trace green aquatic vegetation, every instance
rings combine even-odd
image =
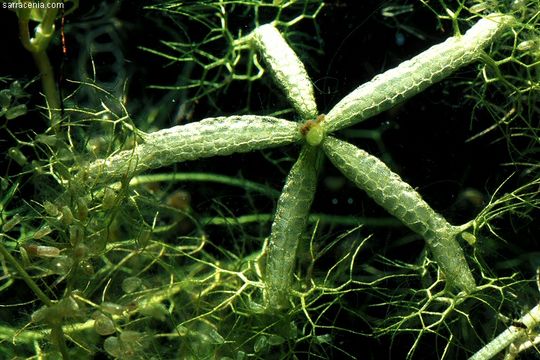
[[[488,313],[499,313],[527,283],[516,276],[494,276],[479,251],[486,243],[484,228],[501,239],[495,222],[507,212],[526,217],[538,207],[538,179],[502,195],[498,190],[484,209],[464,225],[454,226],[429,206],[419,193],[379,159],[340,138],[346,128],[400,104],[473,61],[487,72],[497,68],[490,59],[497,43],[522,27],[519,14],[494,13],[479,17],[467,30],[379,75],[342,99],[326,116],[319,113],[308,73],[280,30],[294,26],[278,19],[262,26],[257,20],[253,31],[229,39],[225,46],[246,51],[262,73],[268,72],[300,118],[299,122],[281,118],[282,114],[220,116],[152,132],[140,131],[123,106],[91,109],[68,105],[63,125],[28,141],[19,134],[11,134],[17,143],[9,153],[20,172],[15,179],[2,178],[2,260],[8,282],[1,284],[4,295],[24,281],[34,296],[21,294],[18,306],[26,308],[24,324],[0,324],[0,336],[4,343],[15,342],[1,350],[6,357],[22,352],[26,356],[94,357],[99,351],[117,359],[162,358],[218,358],[222,359],[315,357],[358,356],[342,346],[341,333],[357,338],[373,335],[393,339],[403,334],[414,334],[406,356],[419,355],[424,338],[434,333],[442,340],[443,358],[480,351],[477,358],[486,358],[520,340],[513,331],[521,325],[533,331],[535,309],[512,325],[493,345],[485,345],[495,334],[477,313],[480,306]],[[339,236],[322,238],[317,229],[322,223],[348,223],[352,216],[334,217],[311,213],[311,204],[322,191],[316,187],[326,157],[340,172],[397,219],[372,219],[371,223],[388,228],[400,222],[425,240],[427,251],[413,264],[380,256],[375,262],[367,261],[363,250],[377,238],[363,235],[355,228]],[[158,172],[182,162],[284,146],[295,143],[301,150],[280,191],[259,183],[206,172]],[[194,212],[189,195],[171,184],[188,181],[201,184],[220,184],[244,190],[247,203],[255,193],[278,201],[274,215],[258,213],[242,217],[223,207],[221,217],[207,219]],[[256,12],[264,7],[256,2],[215,1],[209,6],[220,11],[217,19],[228,19],[228,5],[252,5]],[[342,327],[332,314],[344,311],[358,323],[368,323],[372,330],[368,335],[356,325]],[[21,189],[29,173],[42,188],[42,193],[27,199]],[[227,235],[217,238],[205,230],[208,224],[226,224]],[[197,6],[184,8],[170,2],[169,12],[196,15]],[[258,224],[259,240],[250,242],[248,232],[236,235],[253,224]],[[349,297],[368,293],[369,306],[355,304]],[[368,307],[389,309],[379,322]],[[193,99],[209,94],[203,80]],[[341,250],[341,255],[328,266],[327,254]],[[275,9],[285,9],[295,2],[272,2]],[[456,25],[459,13],[446,10]],[[29,305],[22,302],[30,297],[41,302]],[[258,223],[272,221],[270,232]],[[99,136],[88,136],[97,127]]]
[[[27,108],[24,99],[28,97],[28,94],[25,93],[19,81],[13,81],[9,86],[0,90],[0,116],[5,116],[5,120],[11,120],[23,115],[27,113]]]
[[[193,90],[193,94],[183,102],[188,109],[201,98],[225,94],[233,82],[245,82],[247,96],[244,105],[247,111],[252,96],[251,84],[262,77],[265,70],[258,60],[255,48],[237,40],[250,29],[271,22],[278,24],[291,35],[301,39],[307,35],[294,29],[296,24],[315,20],[323,7],[324,2],[317,0],[289,1],[277,1],[241,0],[239,1],[216,1],[179,3],[173,1],[157,2],[145,8],[152,13],[174,18],[175,35],[172,39],[162,40],[158,46],[141,48],[149,53],[167,59],[170,63],[185,64],[175,84],[152,84],[151,88],[181,91]],[[298,48],[307,46],[300,39],[293,44]],[[250,25],[245,25],[245,19],[249,19]]]
[[[49,44],[53,36],[55,27],[54,23],[59,10],[56,5],[46,9],[34,9],[30,7],[22,7],[17,9],[16,12],[18,19],[19,30],[22,44],[31,54],[38,69],[39,69],[43,91],[46,98],[48,108],[51,112],[51,117],[55,121],[59,121],[58,112],[60,108],[60,99],[54,77],[54,71],[52,67],[48,56],[46,52]],[[31,36],[30,23],[36,22],[34,36]]]
[[[324,141],[322,132],[327,134],[370,117],[411,96],[480,56],[480,50],[511,22],[511,18],[496,13],[482,20],[462,37],[449,39],[397,67],[384,73],[356,90],[336,105],[317,128],[322,127],[313,141],[313,127],[305,130],[294,123],[282,119],[252,116],[242,116],[210,119],[145,135],[141,144],[133,150],[126,150],[111,157],[91,163],[84,173],[105,181],[182,161],[278,146],[301,140],[301,134],[307,138],[310,146],[324,144],[325,151],[335,163],[342,162],[336,158],[350,153],[351,149],[340,149],[335,140]],[[474,280],[455,237],[465,229],[452,228],[426,204],[410,186],[403,185],[400,178],[371,156],[364,164],[361,156],[352,155],[347,161],[348,168],[338,167],[389,211],[425,237],[440,265],[457,287],[468,292],[474,291]],[[279,233],[270,237],[268,255],[269,267],[265,270],[272,288],[286,284],[291,272],[293,261],[283,261],[284,253],[294,260],[296,246],[305,228],[307,214],[315,191],[314,174],[306,175],[315,168],[314,159],[303,165],[298,164],[299,170],[294,167],[286,183],[278,208],[276,218],[273,233]],[[249,35],[245,41],[252,41],[272,70],[275,78],[303,118],[313,117],[317,113],[311,83],[303,66],[273,25],[264,25]],[[364,179],[351,174],[352,171],[369,173]],[[303,219],[282,227],[279,221],[288,221],[292,219]],[[274,251],[281,254],[278,261],[273,261]],[[298,187],[291,195],[287,195],[291,186]],[[279,307],[271,301],[268,306]],[[300,208],[305,212],[297,215]]]

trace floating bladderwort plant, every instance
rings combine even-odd
[[[219,117],[150,133],[139,132],[122,106],[98,109],[66,108],[65,134],[38,134],[31,143],[15,133],[19,146],[10,151],[13,165],[22,169],[14,181],[2,177],[0,207],[2,232],[0,248],[7,281],[0,284],[2,291],[12,290],[24,280],[33,294],[21,294],[17,304],[28,312],[20,318],[26,325],[0,323],[0,355],[10,359],[24,349],[29,356],[93,357],[98,351],[118,359],[161,358],[207,359],[287,358],[308,353],[309,357],[332,358],[332,351],[353,359],[342,344],[341,334],[365,335],[358,322],[369,323],[371,334],[396,340],[403,333],[414,340],[407,357],[421,349],[427,334],[441,340],[439,357],[452,357],[453,352],[471,354],[484,343],[484,318],[477,309],[480,302],[486,312],[502,313],[499,304],[514,303],[520,279],[492,275],[477,252],[487,246],[480,228],[497,234],[496,218],[505,212],[518,211],[521,217],[539,202],[526,202],[538,193],[538,181],[501,196],[499,190],[474,220],[455,227],[429,207],[419,194],[376,157],[334,136],[338,132],[410,98],[475,59],[488,76],[494,68],[493,47],[502,55],[516,27],[511,16],[493,14],[485,16],[463,35],[457,35],[365,83],[342,100],[326,115],[320,114],[306,70],[286,41],[287,25],[277,21],[256,27],[251,33],[228,38],[227,46],[243,49],[257,69],[271,74],[300,119],[299,123],[275,117],[254,115]],[[375,254],[373,262],[386,261],[383,271],[358,258],[376,237],[361,237],[354,229],[336,238],[321,239],[316,222],[325,217],[311,213],[310,206],[317,194],[317,177],[326,156],[342,173],[400,221],[427,241],[426,252],[409,264]],[[263,185],[212,173],[139,173],[185,161],[287,145],[297,144],[301,149],[281,192]],[[222,183],[273,198],[279,198],[275,215],[258,213],[238,218],[231,209],[228,217],[198,217],[191,208],[189,195],[172,187],[178,181]],[[212,232],[206,232],[206,221],[246,231],[248,222],[274,221],[265,245],[234,236],[234,251],[228,250]],[[19,201],[24,175],[32,171],[40,188],[52,187],[32,200]],[[480,352],[481,359],[518,340],[511,329]],[[326,272],[323,255],[337,244],[352,239]],[[536,320],[518,315],[513,329],[535,326]],[[332,312],[336,309],[355,318],[343,328]],[[232,5],[255,5],[255,1],[211,2],[212,9]],[[106,137],[89,138],[93,124],[100,124]],[[365,310],[384,307],[382,322]],[[371,298],[360,305],[349,302],[349,295]],[[257,241],[268,234],[268,230],[257,224]],[[184,219],[189,219],[192,232],[179,230]],[[490,329],[485,344],[498,332]],[[315,230],[309,234],[306,225],[315,223]],[[227,20],[224,7],[217,18]],[[447,9],[454,21],[456,27],[458,16]],[[471,256],[465,257],[460,242]],[[529,313],[536,318],[537,307]],[[193,93],[198,98],[205,89]]]
[[[355,124],[389,108],[421,91],[465,65],[481,57],[482,51],[513,20],[510,16],[492,14],[482,19],[462,36],[453,37],[375,78],[357,89],[343,99],[324,117],[316,118],[318,114],[310,81],[302,64],[274,26],[270,24],[261,26],[240,41],[248,42],[258,49],[275,79],[306,123],[300,125],[283,119],[260,116],[237,116],[206,119],[199,122],[142,135],[142,142],[133,149],[120,152],[106,159],[95,161],[84,170],[84,174],[97,182],[108,182],[124,177],[131,177],[139,172],[183,161],[238,152],[245,152],[297,142],[306,141],[298,161],[291,170],[278,204],[267,249],[267,264],[265,272],[265,305],[269,310],[286,308],[291,291],[290,286],[296,250],[305,228],[310,206],[314,198],[318,156],[321,148],[343,174],[368,193],[374,200],[424,238],[435,259],[446,276],[448,284],[468,293],[475,291],[475,281],[456,236],[472,225],[453,226],[428,206],[417,192],[378,159],[351,145],[330,136],[332,132]]]

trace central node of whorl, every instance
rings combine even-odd
[[[314,146],[318,146],[322,141],[324,137],[325,132],[321,124],[324,120],[325,116],[326,115],[322,114],[317,116],[316,120],[307,120],[300,128],[300,132],[305,138],[309,145]]]

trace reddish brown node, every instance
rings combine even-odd
[[[301,126],[300,131],[303,136],[306,136],[310,129],[314,126],[316,122],[312,120],[308,120]]]
[[[306,136],[309,131],[314,125],[319,124],[323,122],[325,118],[325,114],[319,114],[315,120],[308,120],[300,127],[300,131],[303,136]]]

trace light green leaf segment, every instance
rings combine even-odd
[[[512,22],[512,17],[499,14],[491,14],[480,20],[462,36],[451,37],[442,43],[435,45],[418,55],[394,68],[374,77],[371,81],[360,86],[340,101],[327,115],[326,129],[330,132],[347,127],[373,116],[422,91],[429,86],[445,78],[458,69],[479,58],[483,50],[505,26]]]
[[[127,174],[133,175],[149,169],[158,168],[180,162],[219,155],[226,155],[247,152],[259,149],[286,145],[301,139],[300,135],[297,130],[297,125],[289,121],[268,116],[245,115],[241,116],[210,118],[197,122],[158,131],[143,136],[143,142],[133,149],[122,151],[106,159],[98,160],[92,163],[88,168],[87,173],[100,181],[109,181],[123,177]]]
[[[287,97],[293,106],[303,119],[315,118],[317,115],[317,108],[314,97],[313,87],[303,64],[289,46],[279,31],[272,24],[267,24],[255,29],[249,38],[253,44],[259,51],[269,67],[270,71],[277,83],[284,91]]]
[[[348,178],[365,191],[380,205],[414,231],[424,238],[434,257],[444,272],[448,280],[461,289],[473,291],[475,287],[475,282],[468,268],[463,252],[455,237],[463,231],[458,227],[450,225],[446,220],[429,206],[413,188],[392,171],[379,159],[352,145],[332,137],[328,137],[324,143],[324,149],[325,153],[336,167]]]
[[[277,118],[258,116],[236,116],[210,119],[145,135],[142,142],[133,149],[120,152],[106,159],[95,161],[88,166],[86,173],[109,181],[128,175],[178,162],[219,155],[225,155],[300,142],[303,146],[299,159],[292,169],[279,200],[266,253],[265,290],[265,305],[268,310],[283,309],[291,292],[293,272],[298,244],[304,235],[310,207],[315,192],[317,159],[321,147],[334,164],[359,187],[363,189],[383,207],[424,238],[435,260],[445,274],[448,282],[467,292],[472,292],[477,286],[455,236],[466,227],[454,227],[437,213],[407,184],[376,158],[349,144],[328,136],[330,132],[347,127],[387,109],[399,102],[420,92],[430,85],[478,58],[485,47],[512,21],[511,17],[494,13],[482,19],[462,36],[453,37],[384,73],[358,88],[337,104],[320,124],[314,121],[317,114],[312,85],[302,64],[275,27],[269,24],[260,27],[244,39],[259,51],[274,78],[304,121],[304,125]],[[316,127],[316,136],[309,134],[312,126]]]
[[[293,166],[287,178],[278,202],[267,251],[266,278],[265,296],[269,305],[273,308],[285,308],[290,289],[295,260],[295,256],[300,239],[304,236],[312,202],[315,194],[317,179],[317,159],[318,149],[310,146],[304,146],[297,161]]]

